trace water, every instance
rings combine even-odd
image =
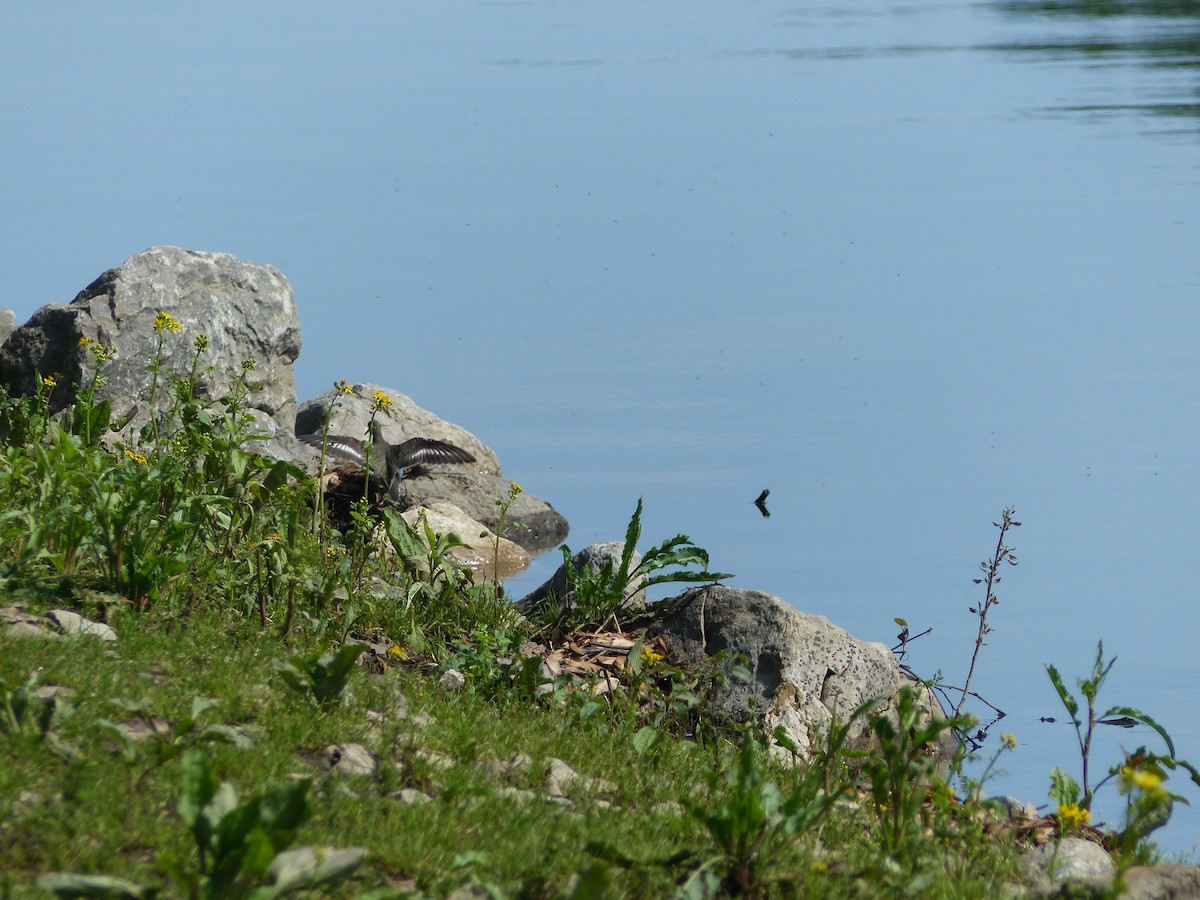
[[[974,638],[977,564],[992,552],[999,509],[1016,505],[1018,567],[1006,573],[974,687],[1010,715],[999,727],[1022,742],[997,789],[1043,803],[1050,767],[1079,768],[1043,665],[1057,664],[1069,684],[1090,669],[1098,639],[1119,659],[1101,704],[1140,706],[1170,730],[1182,758],[1200,760],[1195,544],[1200,247],[1196,8],[1131,5],[1091,18],[1069,4],[858,2],[818,7],[694,0],[656,4],[566,2],[324,5],[312,3],[11,6],[0,13],[0,99],[5,301],[23,319],[42,303],[68,300],[103,270],[154,243],[222,251],[279,266],[295,287],[306,340],[296,374],[302,399],[342,378],[387,384],[476,433],[498,451],[508,473],[571,520],[571,547],[620,536],[640,495],[647,543],[686,531],[739,586],[770,591],[867,639],[893,643],[895,615],[934,632],[911,649],[915,668],[961,682]],[[1102,770],[1141,743],[1160,749],[1151,731],[1104,733],[1096,757]],[[1192,849],[1200,820],[1182,807],[1160,841],[1174,854]],[[540,583],[559,562],[551,553],[509,587],[517,594]],[[751,502],[770,487],[769,520]]]

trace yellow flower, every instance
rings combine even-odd
[[[334,385],[335,392],[341,394],[353,394],[355,389],[344,380],[337,380]]]
[[[282,536],[279,532],[266,536],[266,540],[274,542],[282,540]]]
[[[1014,750],[1018,747],[1018,742],[1014,734],[1008,733],[1001,734],[1001,743],[1004,749],[1010,750]]]
[[[115,347],[105,347],[98,341],[88,341],[90,342],[86,345],[98,363],[104,363],[109,361],[117,355]]]
[[[57,386],[57,382],[55,377],[52,375],[50,376],[46,376],[43,380],[43,385],[48,388],[52,389]]]
[[[519,484],[513,481],[510,487],[510,495],[514,498],[523,492],[523,487]]]
[[[85,336],[81,336],[79,340],[78,345],[82,347],[87,347],[91,343],[91,339]]]
[[[644,648],[642,652],[643,661],[648,665],[655,665],[663,660],[663,655],[653,650]]]
[[[1164,777],[1161,773],[1149,768],[1144,769],[1128,764],[1121,768],[1119,775],[1119,789],[1121,793],[1126,794],[1135,789],[1140,790],[1148,794],[1157,794],[1164,791],[1163,785]]]
[[[1088,809],[1072,803],[1058,806],[1057,814],[1064,831],[1071,831],[1079,828],[1089,823],[1091,815]]]
[[[127,449],[124,454],[137,465],[145,465],[148,463],[148,459],[143,455]]]
[[[393,645],[388,649],[387,654],[390,658],[398,660],[407,660],[408,656],[407,652],[403,648],[398,645]]]
[[[160,311],[157,315],[154,324],[154,328],[156,332],[170,331],[176,333],[182,332],[182,327],[178,321],[166,311]]]
[[[392,399],[382,392],[377,391],[373,393],[373,405],[376,411],[389,410],[395,405]]]

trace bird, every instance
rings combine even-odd
[[[419,466],[431,463],[469,463],[477,461],[471,453],[448,442],[422,437],[415,437],[393,446],[384,441],[376,432],[371,462],[372,474],[384,478],[389,496],[394,500],[400,500],[400,482]],[[366,454],[362,441],[345,435],[322,435],[317,433],[297,436],[299,440],[318,449],[324,445],[327,458],[335,463],[365,466]]]
[[[770,517],[770,513],[766,506],[765,502],[770,493],[769,489],[764,489],[754,502],[763,517]]]

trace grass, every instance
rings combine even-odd
[[[324,708],[285,688],[272,662],[280,654],[277,636],[215,610],[195,614],[184,626],[127,611],[112,617],[120,638],[114,645],[84,638],[67,642],[0,639],[0,685],[20,684],[35,670],[41,683],[73,688],[72,713],[54,730],[75,755],[67,759],[42,739],[7,737],[0,786],[0,895],[32,896],[38,876],[57,871],[108,873],[172,893],[171,870],[195,868],[195,849],[178,811],[183,753],[200,749],[220,776],[246,795],[300,776],[312,779],[312,815],[301,831],[304,844],[368,847],[369,855],[348,882],[323,894],[349,897],[379,890],[440,896],[463,884],[479,883],[505,896],[567,896],[586,869],[602,871],[611,896],[667,897],[717,849],[702,816],[722,816],[736,787],[725,778],[730,743],[663,740],[645,755],[634,752],[635,718],[592,718],[582,723],[573,708],[496,703],[469,691],[447,693],[416,668],[394,667],[377,676],[356,668],[341,704]],[[764,894],[798,888],[838,897],[901,877],[880,869],[870,818],[846,802],[821,840],[779,840],[758,882]],[[954,853],[954,883],[944,860],[930,857],[944,896],[985,896],[1009,869],[1002,847],[979,844],[971,854]],[[612,782],[613,789],[558,805],[541,795],[549,760],[559,758],[585,776]],[[163,738],[144,738],[129,756],[101,723],[129,717],[120,699],[136,699],[146,713],[169,724]],[[378,756],[376,777],[327,775],[321,756],[327,746],[363,742]],[[245,747],[206,737],[199,728],[177,739],[173,733],[191,714],[195,696],[216,700],[200,721],[237,728],[253,741]],[[787,795],[803,780],[803,772],[769,767],[751,746],[747,771]],[[481,762],[511,760],[522,753],[533,761],[527,768],[499,774]],[[432,802],[407,804],[394,797],[405,787],[430,795]],[[394,710],[401,703],[408,715],[375,722],[367,712]]]
[[[521,620],[496,586],[448,563],[455,541],[362,500],[354,505],[344,533],[329,529],[312,476],[247,452],[251,361],[230,398],[196,398],[193,388],[208,343],[197,338],[187,372],[167,372],[161,349],[178,329],[162,314],[152,391],[169,392],[171,407],[125,444],[106,437],[110,410],[91,401],[109,354],[91,346],[97,366],[79,400],[57,417],[48,414],[55,378],[44,378],[34,397],[0,398],[0,602],[37,615],[63,605],[109,623],[120,639],[0,638],[0,897],[42,896],[53,883],[61,896],[272,897],[292,889],[330,897],[442,897],[461,887],[492,897],[992,896],[1015,876],[1015,839],[991,834],[978,782],[958,801],[927,750],[946,729],[967,730],[968,719],[930,720],[903,694],[889,717],[860,708],[879,744],[872,755],[847,747],[844,723],[835,723],[813,763],[784,769],[767,758],[772,736],[712,716],[711,687],[741,671],[686,672],[633,638],[615,691],[597,694],[582,675],[546,679],[520,648],[537,632],[612,624],[635,575],[658,581],[709,581],[707,554],[681,535],[647,552],[637,572],[628,565],[641,531],[639,501],[620,566],[581,575],[586,603],[542,623]],[[1145,836],[1170,815],[1165,771],[1183,767],[1164,732],[1170,753],[1127,759],[1118,780],[1137,816],[1122,833],[1122,864],[1154,858]],[[366,776],[329,771],[329,747],[368,747],[376,769]],[[304,847],[320,847],[314,870],[280,868]],[[463,675],[459,690],[442,689],[438,678],[452,666]],[[366,851],[342,870],[333,864],[338,848]],[[584,777],[564,784],[558,760]]]

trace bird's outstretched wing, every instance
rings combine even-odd
[[[475,457],[467,451],[446,442],[416,436],[391,449],[388,458],[394,469],[405,469],[418,465],[432,463],[467,463],[475,461]]]
[[[321,433],[297,436],[299,440],[320,450],[324,441],[327,459],[334,464],[347,464],[361,466],[365,463],[365,456],[362,441],[354,438],[342,435],[327,435],[323,441]]]

